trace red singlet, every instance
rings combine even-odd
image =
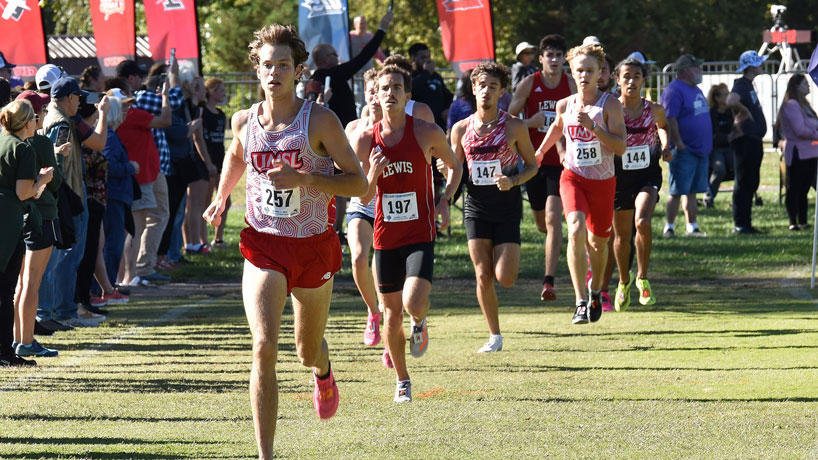
[[[377,122],[373,128],[372,149],[380,149],[389,162],[378,180],[375,211],[374,248],[380,250],[386,250],[413,244],[433,241],[435,237],[433,182],[431,166],[417,141],[414,131],[414,118],[407,115],[403,137],[397,145],[390,147],[386,146],[381,136],[382,122]]]
[[[536,151],[541,144],[549,127],[554,121],[556,117],[556,105],[558,101],[571,95],[571,91],[568,82],[568,76],[563,72],[559,83],[555,89],[548,88],[543,82],[543,76],[541,71],[537,71],[534,75],[534,82],[527,100],[524,114],[526,119],[534,116],[538,112],[543,112],[546,117],[545,125],[539,129],[529,129],[529,134],[533,145]],[[556,147],[551,147],[540,160],[539,166],[547,165],[550,166],[560,166],[560,162]]]

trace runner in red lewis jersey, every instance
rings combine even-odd
[[[328,223],[328,207],[332,195],[354,196],[367,193],[366,178],[336,116],[330,110],[295,97],[295,84],[308,54],[294,27],[272,24],[255,32],[249,55],[266,96],[263,101],[232,116],[233,140],[226,155],[220,184],[215,199],[202,216],[213,226],[218,226],[223,216],[226,199],[246,169],[246,228],[241,232],[240,249],[245,259],[242,287],[244,304],[253,340],[253,361],[250,382],[250,392],[255,431],[260,459],[272,458],[278,403],[276,367],[281,316],[288,294],[292,294],[296,350],[301,363],[314,371],[314,408],[319,418],[329,418],[336,412],[340,398],[330,364],[328,346],[324,338],[334,275],[340,268],[342,254],[338,238]],[[342,172],[333,176],[333,161]]]
[[[403,314],[404,308],[411,318],[410,352],[415,357],[421,357],[428,348],[429,340],[427,324],[434,258],[435,220],[437,215],[441,216],[441,231],[449,226],[449,203],[460,182],[462,167],[453,153],[444,132],[435,124],[405,114],[405,105],[411,94],[411,75],[398,66],[388,65],[378,72],[378,96],[384,117],[372,126],[359,131],[351,143],[359,157],[369,154],[369,191],[360,198],[364,203],[376,195],[374,236],[375,260],[379,298],[385,313],[383,333],[397,378],[395,402],[411,402],[411,384],[405,360],[406,337],[403,327]],[[432,171],[432,151],[449,168],[446,187],[438,204],[434,203]]]
[[[599,320],[602,310],[600,290],[608,252],[607,242],[611,234],[616,183],[614,175],[614,155],[624,155],[626,147],[626,132],[621,103],[613,96],[599,90],[597,86],[601,65],[605,57],[603,49],[597,45],[584,45],[570,49],[567,58],[580,92],[559,101],[556,108],[556,118],[538,150],[542,152],[547,151],[561,138],[565,137],[566,147],[562,158],[565,169],[560,180],[560,192],[569,232],[567,257],[577,303],[573,323],[582,324]],[[590,241],[592,277],[586,291],[585,275],[586,271],[585,246],[586,240]]]
[[[543,70],[526,77],[517,87],[509,107],[509,113],[516,116],[522,112],[534,148],[539,146],[556,117],[556,105],[558,101],[576,92],[576,85],[572,77],[563,71],[567,49],[565,40],[561,35],[546,35],[539,43],[540,62]],[[559,152],[563,147],[562,143],[559,143],[537,158],[539,171],[526,185],[528,199],[538,230],[546,235],[544,248],[545,256],[544,279],[541,294],[541,301],[551,301],[556,299],[554,280],[562,244],[562,207],[559,184],[563,169]]]
[[[451,142],[460,161],[466,160],[468,168],[467,193],[464,210],[464,216],[469,252],[475,270],[477,298],[489,327],[490,339],[477,353],[502,351],[503,339],[500,330],[497,297],[494,286],[495,277],[504,288],[513,286],[518,275],[520,259],[520,222],[522,215],[522,198],[519,186],[538,173],[534,150],[524,121],[509,116],[496,105],[509,83],[509,72],[505,66],[492,62],[479,64],[470,75],[476,101],[477,112],[454,125],[451,132]],[[525,167],[520,171],[519,162],[522,158]]]

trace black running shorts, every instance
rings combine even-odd
[[[525,183],[529,202],[530,208],[536,211],[543,210],[545,206],[548,196],[560,196],[559,189],[560,178],[563,168],[562,166],[554,166],[542,165],[538,170],[537,174],[531,179]]]
[[[505,243],[514,243],[519,245],[521,243],[520,228],[520,219],[509,220],[501,222],[492,222],[480,219],[466,218],[464,223],[468,240],[477,239],[490,239],[495,246]]]
[[[434,242],[407,245],[395,249],[381,250],[375,250],[375,257],[378,288],[380,293],[390,293],[402,291],[407,277],[418,277],[432,282],[433,276],[434,254]]]

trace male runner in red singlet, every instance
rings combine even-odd
[[[422,102],[411,100],[406,101],[405,112],[407,115],[427,121],[434,122],[434,115],[428,105]],[[402,68],[411,74],[414,68],[413,62],[409,59],[399,54],[393,54],[384,60],[384,66],[391,65],[396,65]],[[361,111],[361,119],[370,117],[370,107],[368,103]],[[375,103],[378,103],[376,99]]]
[[[559,35],[548,35],[541,40],[539,47],[540,56],[539,60],[543,69],[525,78],[517,87],[509,107],[509,113],[515,115],[523,113],[533,146],[538,148],[556,115],[555,109],[558,101],[576,92],[576,85],[573,79],[563,71],[566,48],[565,39]],[[563,146],[559,144],[537,157],[539,169],[537,175],[526,183],[527,195],[538,230],[546,234],[545,247],[545,275],[540,300],[550,301],[555,299],[554,280],[562,244],[562,206],[559,186],[562,169],[559,151]]]
[[[573,323],[580,324],[597,321],[602,313],[600,289],[608,251],[607,243],[612,229],[613,204],[616,182],[614,175],[614,155],[622,155],[626,148],[626,134],[621,104],[617,99],[597,89],[597,82],[605,54],[599,45],[584,45],[570,49],[567,56],[573,76],[579,87],[579,92],[558,102],[556,109],[556,119],[549,129],[538,151],[548,151],[560,138],[565,137],[566,144],[563,162],[565,169],[560,180],[561,196],[569,232],[569,244],[567,256],[577,302]],[[586,271],[585,246],[586,238],[590,241],[590,257],[593,276],[589,284],[590,306],[584,280]]]
[[[472,72],[471,80],[476,100],[477,112],[453,125],[451,133],[451,142],[461,163],[465,158],[468,167],[467,194],[464,209],[464,219],[470,256],[475,269],[477,298],[489,327],[490,339],[477,353],[502,351],[503,341],[499,325],[498,300],[494,286],[494,278],[504,287],[512,287],[518,277],[520,257],[520,222],[522,214],[522,199],[519,186],[538,173],[534,150],[524,123],[520,120],[509,116],[496,105],[509,83],[509,72],[505,66],[491,62],[479,64]],[[524,161],[524,170],[519,171],[519,159]]]
[[[405,359],[405,335],[402,324],[404,307],[411,317],[410,353],[415,357],[421,357],[428,348],[427,316],[433,271],[435,228],[435,217],[440,214],[442,230],[449,225],[449,202],[459,184],[462,168],[451,149],[443,132],[437,125],[406,115],[405,106],[411,92],[411,75],[398,66],[388,65],[378,72],[378,96],[383,112],[383,119],[371,127],[361,131],[352,144],[359,156],[370,153],[368,180],[371,188],[360,200],[367,201],[376,193],[374,241],[377,279],[380,300],[385,312],[384,332],[387,347],[398,379],[395,397],[396,402],[411,402],[411,385]],[[447,185],[439,204],[434,203],[431,161],[433,150],[449,169]]]
[[[627,137],[627,148],[624,156],[615,158],[616,184],[614,223],[614,253],[620,276],[613,307],[618,311],[624,311],[630,304],[630,290],[633,280],[631,269],[633,257],[631,249],[634,224],[636,229],[635,241],[637,262],[636,284],[640,293],[639,302],[643,305],[652,305],[656,301],[647,278],[647,271],[652,241],[651,222],[662,181],[662,173],[659,160],[669,161],[673,158],[669,146],[669,135],[664,106],[649,101],[641,97],[641,90],[648,72],[647,66],[636,59],[629,58],[617,64],[614,74],[622,94],[619,99],[623,106]]]
[[[265,100],[237,113],[231,118],[234,137],[225,160],[220,185],[214,200],[203,216],[212,226],[219,226],[226,200],[246,168],[247,205],[245,219],[249,226],[241,232],[240,249],[245,259],[242,288],[245,309],[253,340],[253,362],[250,381],[250,394],[260,459],[272,458],[278,403],[278,384],[275,370],[281,317],[288,294],[292,293],[296,350],[301,363],[313,370],[315,386],[313,400],[319,418],[330,418],[338,408],[338,391],[330,364],[328,346],[323,337],[328,316],[334,273],[341,268],[341,250],[338,238],[328,225],[328,206],[332,195],[354,196],[366,193],[367,187],[364,174],[346,139],[338,118],[329,110],[295,96],[295,83],[308,54],[303,43],[292,26],[273,24],[254,32],[255,39],[249,45],[250,55],[265,95]],[[343,172],[333,176],[333,163]]]

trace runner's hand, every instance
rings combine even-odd
[[[529,118],[526,122],[527,127],[533,129],[537,129],[542,128],[545,124],[546,119],[544,114],[538,111],[536,114]]]
[[[217,227],[221,224],[222,216],[224,211],[225,203],[217,198],[216,200],[212,202],[204,212],[202,216],[204,220],[212,226]]]
[[[280,190],[293,189],[305,185],[303,175],[281,160],[275,160],[273,163],[273,168],[267,172],[267,176],[275,189]]]
[[[576,122],[578,123],[590,131],[593,127],[594,123],[590,116],[585,112],[578,112],[576,118]]]
[[[441,232],[447,229],[450,223],[449,206],[448,202],[442,199],[441,199],[435,207],[435,217],[440,216],[440,224],[437,230]]]
[[[373,149],[370,155],[369,161],[370,165],[370,172],[373,178],[380,177],[386,167],[389,163],[389,161],[383,154],[380,150]]]
[[[440,174],[444,177],[448,177],[448,168],[443,161],[439,158],[437,158],[436,161],[436,168]]]
[[[503,175],[504,176],[494,177],[494,181],[496,185],[500,191],[507,191],[514,187],[514,182],[510,177]]]

